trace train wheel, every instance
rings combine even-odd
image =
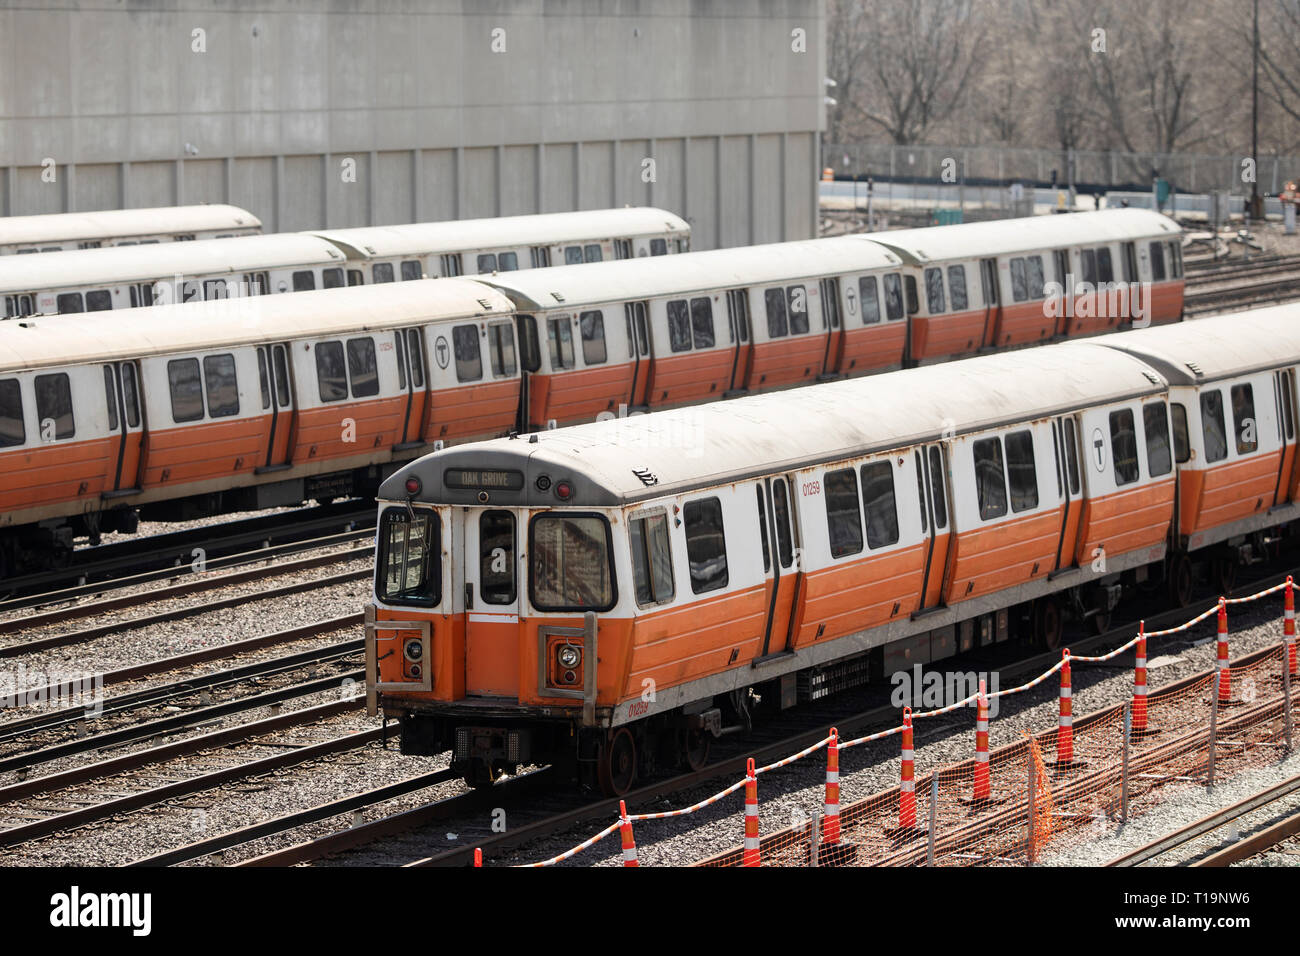
[[[1059,604],[1052,598],[1042,598],[1034,604],[1034,636],[1037,643],[1048,650],[1057,650],[1062,644],[1063,622]]]
[[[1238,566],[1236,560],[1231,557],[1225,556],[1215,559],[1212,565],[1212,582],[1218,596],[1226,596],[1234,589],[1237,576],[1237,570]]]
[[[1191,602],[1194,583],[1191,560],[1187,555],[1182,553],[1170,556],[1166,574],[1167,579],[1169,603],[1176,608],[1186,607]]]
[[[599,762],[599,781],[603,792],[608,796],[623,796],[630,790],[636,778],[637,767],[636,746],[631,733],[625,726],[613,732]]]
[[[697,771],[703,768],[707,761],[711,746],[711,734],[703,729],[687,730],[684,735],[684,740],[682,753],[685,764],[691,771]]]

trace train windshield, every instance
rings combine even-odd
[[[610,564],[610,534],[608,522],[601,515],[552,514],[536,516],[531,523],[530,534],[532,604],[541,611],[601,611],[611,609],[616,601]]]
[[[437,513],[422,509],[410,512],[405,508],[392,507],[383,511],[378,536],[378,558],[376,576],[376,593],[381,603],[427,607],[435,606],[440,602],[441,576],[441,522]]]

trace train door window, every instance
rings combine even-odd
[[[828,533],[831,556],[837,558],[861,552],[863,548],[862,524],[856,472],[850,468],[825,473],[823,482],[824,486]]]
[[[1135,429],[1133,412],[1126,408],[1109,413],[1111,448],[1117,487],[1138,481],[1139,470]]]
[[[602,261],[602,250],[600,244],[586,244],[584,247],[584,261],[588,263],[598,262]]]
[[[634,323],[636,330],[638,345],[641,355],[646,356],[650,355],[650,346],[647,319],[647,306],[645,302],[635,302],[634,307]]]
[[[727,306],[735,331],[741,343],[747,343],[749,339],[749,320],[748,297],[745,290],[728,290],[727,297]]]
[[[778,554],[782,568],[789,568],[793,563],[793,542],[786,482],[782,477],[773,481],[773,494],[772,498]]]
[[[1095,285],[1097,276],[1096,252],[1091,249],[1083,249],[1081,252],[1081,263],[1082,281],[1090,285]]]
[[[1294,416],[1291,377],[1289,371],[1283,371],[1277,374],[1280,385],[1280,401],[1282,408],[1282,421],[1284,425],[1284,436],[1286,441],[1291,441],[1294,436]]]
[[[589,311],[581,313],[579,321],[583,346],[584,364],[588,366],[602,364],[607,360],[607,353],[603,320],[603,314],[599,311]]]
[[[1166,279],[1166,272],[1164,256],[1164,246],[1163,242],[1153,241],[1149,243],[1149,247],[1153,281],[1162,281]]]
[[[887,320],[891,321],[900,320],[905,317],[904,298],[903,294],[901,277],[897,272],[883,276],[883,284],[885,299]]]
[[[419,389],[424,388],[423,345],[421,332],[415,329],[409,329],[406,333],[412,388]],[[504,329],[498,328],[498,335],[504,334],[509,352],[509,374],[513,374],[515,370],[514,355],[514,342],[510,323],[504,323]],[[489,330],[489,339],[492,339],[492,326]]]
[[[349,269],[346,274],[348,287],[364,285],[364,275],[362,270],[358,269]]]
[[[1232,385],[1230,392],[1232,404],[1237,453],[1241,455],[1253,452],[1258,448],[1258,429],[1253,400],[1253,387],[1249,384]]]
[[[377,263],[372,266],[372,283],[377,284],[395,282],[393,264],[385,262],[383,263]]]
[[[269,293],[269,274],[266,272],[245,274],[244,281],[249,295],[265,295]]]
[[[1162,401],[1143,405],[1144,430],[1147,450],[1148,468],[1151,477],[1157,477],[1169,473],[1172,469],[1172,462],[1170,453],[1168,416],[1165,405]]]
[[[34,310],[33,303],[33,297],[29,294],[6,296],[6,317],[22,317],[33,314]]]
[[[729,580],[722,509],[720,501],[716,496],[687,502],[684,507],[685,532],[689,569],[693,593],[699,594],[724,588]]]
[[[1055,468],[1055,472],[1058,489],[1058,500],[1064,496],[1064,486],[1061,466],[1060,423],[1054,420],[1052,424],[1053,430],[1053,456]]]
[[[318,342],[315,351],[320,400],[324,402],[344,401],[348,398],[343,342],[339,341]]]
[[[498,255],[498,272],[518,271],[518,257],[516,252],[503,252]]]
[[[275,374],[276,397],[279,407],[288,407],[290,403],[290,385],[286,349],[281,345],[276,345],[273,349],[272,361]]]
[[[635,597],[639,606],[669,603],[675,598],[675,589],[667,515],[662,513],[629,520],[629,535],[634,573]]]
[[[1021,258],[1014,258],[1009,261],[1013,300],[1017,302],[1027,301],[1028,297],[1025,269],[1025,260]]]
[[[552,370],[570,369],[574,367],[575,361],[571,330],[571,322],[568,315],[548,319],[548,338]]]
[[[204,280],[204,300],[227,299],[227,292],[226,281],[222,279]]]
[[[1071,494],[1078,494],[1081,490],[1076,429],[1074,419],[1066,419],[1065,423],[1064,440],[1066,453],[1067,473],[1068,484]]]
[[[106,364],[103,368],[106,396],[109,426],[109,431],[117,431],[119,427],[119,421],[117,399],[113,367]]]
[[[948,280],[951,306],[954,311],[960,311],[968,308],[968,300],[965,267],[961,264],[948,266]]]
[[[1132,283],[1138,280],[1135,242],[1124,242],[1121,247],[1121,256],[1123,280],[1126,283]]]
[[[771,555],[769,547],[768,523],[765,498],[762,484],[756,486],[756,493],[763,562],[765,573],[771,570]]]
[[[666,305],[668,327],[670,347],[673,352],[687,351],[691,349],[691,333],[689,307],[686,300],[670,300]]]
[[[417,260],[405,260],[400,263],[400,269],[401,279],[405,281],[418,280],[422,278],[422,270],[421,263]]]
[[[540,268],[549,267],[550,263],[550,252],[549,248],[541,246],[535,246],[530,248],[530,260],[533,268]]]
[[[1025,263],[1027,292],[1030,299],[1040,299],[1044,298],[1045,278],[1041,255],[1026,256]]]
[[[120,366],[123,403],[125,407],[128,427],[133,428],[138,427],[140,422],[138,393],[135,366],[129,362]]]
[[[628,358],[636,358],[636,342],[634,337],[633,320],[634,307],[633,303],[625,303],[624,307],[627,341]]]
[[[1061,289],[1065,290],[1068,276],[1070,271],[1069,264],[1069,254],[1068,250],[1057,250],[1052,253],[1055,266],[1056,280]]]
[[[928,510],[925,493],[924,472],[924,465],[921,451],[917,450],[914,454],[914,461],[917,480],[921,522],[921,530],[923,534],[928,533]]]
[[[880,309],[878,297],[878,285],[876,276],[864,276],[859,279],[858,285],[862,319],[864,325],[880,323]]]
[[[974,441],[973,450],[977,495],[981,520],[989,520],[1003,516],[1007,513],[1007,496],[1002,454],[1002,443],[997,437]]]
[[[522,365],[527,372],[538,372],[541,362],[541,352],[536,320],[534,315],[516,315],[516,320],[519,332],[519,339]]]
[[[1170,255],[1171,273],[1174,278],[1180,278],[1184,275],[1182,250],[1179,242],[1175,240],[1169,242]]]
[[[807,290],[803,285],[795,285],[787,287],[787,301],[791,334],[803,334],[809,332],[809,324]]]
[[[457,253],[441,255],[442,276],[447,277],[457,277],[463,274],[461,254]]]
[[[202,419],[204,415],[202,388],[198,360],[194,358],[170,360],[167,367],[171,401],[172,417],[175,423],[184,423]]]
[[[407,390],[407,376],[406,372],[407,364],[404,333],[399,329],[394,336],[398,376],[398,388],[399,392]]]
[[[233,354],[228,353],[218,355],[208,356],[203,359],[203,367],[209,416],[214,418],[236,416],[239,411],[239,399],[236,374],[235,360]]]
[[[20,384],[17,378],[0,380],[0,447],[10,447],[25,444],[25,427]]]
[[[820,289],[822,301],[823,328],[840,329],[840,322],[838,288],[838,281],[833,278],[820,280]]]
[[[533,605],[542,611],[563,611],[608,610],[616,602],[610,566],[609,526],[603,517],[553,514],[535,516],[530,525],[531,589]]]
[[[488,274],[497,270],[497,258],[495,254],[479,254],[477,257],[476,270],[478,274]]]
[[[633,258],[632,244],[630,239],[614,239],[614,248],[616,259],[620,260]]]
[[[479,381],[482,377],[482,364],[478,328],[473,324],[456,325],[452,330],[453,348],[455,358],[457,378],[459,382]]]
[[[345,287],[345,274],[342,268],[322,269],[322,288],[327,289]]]
[[[565,264],[581,264],[583,260],[582,246],[573,245],[564,247],[565,260]]]
[[[771,288],[764,291],[769,338],[777,338],[786,336],[788,332],[786,301],[784,290],[780,288]]]
[[[295,271],[292,275],[293,289],[295,292],[300,291],[310,291],[315,289],[315,277],[313,272],[309,270]]]
[[[1187,462],[1190,458],[1190,448],[1186,408],[1180,403],[1170,402],[1175,459],[1179,464]]]
[[[42,437],[46,434],[46,422],[54,422],[54,439],[59,440],[75,437],[75,428],[69,378],[66,372],[35,376],[35,388],[37,419],[41,425]]]
[[[874,549],[897,543],[899,536],[892,461],[884,461],[862,466],[861,471],[862,493],[866,522],[866,534],[868,547]]]
[[[89,291],[85,294],[86,312],[113,310],[111,294],[108,290],[95,290]]]
[[[56,302],[58,314],[63,314],[80,313],[84,311],[83,299],[81,293],[65,293],[57,296]]]
[[[943,530],[947,524],[945,484],[942,455],[939,449],[932,446],[929,450],[929,461],[934,519],[934,524],[936,531]]]
[[[915,276],[908,274],[905,278],[906,300],[907,314],[912,315],[917,314],[920,310],[917,286]]]
[[[1111,251],[1108,246],[1096,249],[1097,280],[1102,283],[1110,283],[1114,281],[1114,275],[1111,256]]]
[[[928,311],[932,314],[939,314],[946,311],[942,269],[938,267],[924,269],[924,276]]]
[[[151,306],[153,303],[153,288],[151,284],[147,283],[140,283],[131,285],[129,292],[131,308]]]
[[[668,254],[667,243],[665,239],[660,238],[650,239],[650,252],[651,256],[662,256]]]
[[[367,336],[347,340],[347,361],[352,394],[354,398],[372,397],[378,394],[380,389],[375,346],[373,338]]]
[[[80,249],[85,249],[100,248],[102,245],[101,241],[94,240],[92,241],[85,241],[79,242],[77,248]],[[195,236],[179,236],[174,239],[193,239]]]
[[[480,595],[486,604],[505,605],[514,603],[517,597],[516,580],[515,516],[511,512],[502,510],[491,510],[481,513],[479,531],[480,553],[479,584]]]
[[[1039,500],[1032,434],[1030,430],[1026,429],[1006,434],[1004,439],[1006,464],[1010,495],[1010,504],[1012,511],[1017,513],[1037,507]]]
[[[1208,389],[1201,392],[1200,399],[1202,424],[1207,463],[1219,461],[1227,456],[1227,444],[1222,396],[1218,389]]]
[[[436,606],[441,600],[441,523],[437,513],[423,509],[410,511],[406,508],[395,507],[384,510],[378,535],[379,549],[376,586],[377,596],[382,603],[424,606]]]
[[[258,348],[257,352],[260,390],[263,410],[269,410],[271,406],[271,394],[268,367],[265,348]]]
[[[690,300],[691,318],[691,323],[693,335],[693,345],[695,349],[712,348],[715,343],[715,335],[711,301],[708,297],[697,297]]]

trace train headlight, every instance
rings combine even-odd
[[[418,639],[409,639],[404,646],[404,654],[407,660],[414,662],[418,661],[422,658],[423,648],[422,642]]]
[[[581,659],[581,652],[579,648],[573,645],[565,644],[560,647],[557,653],[557,659],[560,666],[566,669],[572,669],[577,667]]]
[[[405,488],[409,496],[415,496],[420,493],[422,486],[419,478],[414,476],[406,479],[405,484]]]

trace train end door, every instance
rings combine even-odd
[[[464,606],[465,634],[465,692],[468,697],[505,698],[518,699],[520,692],[520,519],[515,511],[495,508],[461,508],[455,518],[457,537],[461,540],[460,559],[453,562],[452,580],[459,583]]]

